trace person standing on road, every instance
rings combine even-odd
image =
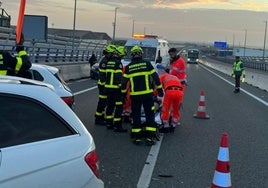
[[[177,49],[175,48],[170,48],[168,52],[170,57],[170,74],[176,76],[177,76],[180,81],[182,85],[183,89],[184,90],[187,84],[186,73],[186,64],[184,60],[178,53]]]
[[[131,108],[132,114],[133,124],[131,130],[131,137],[134,138],[134,144],[140,144],[144,139],[148,145],[154,145],[156,136],[157,128],[154,117],[154,102],[153,97],[154,87],[156,87],[160,97],[163,97],[163,93],[162,86],[159,79],[158,75],[155,70],[151,63],[142,59],[142,55],[143,51],[141,47],[136,45],[132,47],[130,52],[132,57],[131,62],[126,66],[125,71],[122,82],[122,93],[125,99],[127,91],[127,84],[130,83]],[[145,112],[146,120],[144,125],[141,124],[141,107],[143,106]]]
[[[16,43],[16,52],[19,54],[15,57],[13,56],[7,51],[0,50],[0,75],[4,75],[17,76],[27,78],[31,78],[31,73],[30,75],[29,69],[31,68],[32,64],[28,57],[27,53],[24,49],[23,42],[24,44],[24,37],[22,33],[21,40],[17,45]]]
[[[123,104],[121,92],[121,85],[123,73],[123,66],[121,62],[121,58],[124,54],[125,52],[120,48],[115,47],[117,46],[113,46],[113,55],[109,61],[107,62],[105,71],[106,75],[106,78],[104,86],[105,92],[107,95],[106,119],[106,125],[107,129],[114,129],[115,132],[127,132],[127,129],[122,128],[122,118]]]
[[[166,133],[170,132],[174,132],[175,128],[180,124],[179,122],[180,116],[179,109],[181,105],[184,93],[183,94],[183,89],[182,85],[180,81],[176,76],[169,74],[165,71],[165,68],[160,64],[156,65],[162,86],[164,90],[164,96],[162,102],[161,118],[163,123],[163,127],[160,130],[160,132]],[[171,123],[170,120],[170,116],[171,118]]]
[[[89,63],[91,67],[97,62],[97,59],[94,53],[93,52],[89,60]]]
[[[235,59],[235,61],[233,65],[233,69],[232,76],[236,77],[235,78],[235,88],[234,93],[236,93],[240,92],[240,80],[241,76],[243,76],[242,81],[243,83],[245,79],[245,71],[243,66],[243,62],[241,61],[239,56],[236,56]]]
[[[103,51],[103,56],[104,56],[99,64],[99,77],[98,82],[99,98],[97,108],[95,114],[95,124],[101,125],[105,125],[105,109],[107,102],[107,96],[105,92],[105,88],[104,87],[106,79],[106,65],[108,61],[112,58],[115,47],[114,45],[107,45]]]

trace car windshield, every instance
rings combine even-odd
[[[157,48],[149,47],[142,47],[143,53],[142,57],[143,57],[144,60],[149,61],[155,61],[156,49]],[[131,53],[130,55],[131,48],[134,46],[126,46],[127,52],[128,52],[126,56],[125,55],[124,60],[130,61],[131,59]]]

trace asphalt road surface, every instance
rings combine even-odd
[[[132,143],[130,138],[129,133],[116,133],[103,126],[98,126],[94,125],[94,114],[97,106],[98,96],[97,84],[95,80],[87,79],[70,82],[69,85],[75,94],[76,108],[76,113],[87,128],[94,138],[100,162],[100,170],[101,178],[104,182],[106,188],[133,188],[138,187],[161,188],[209,188],[212,182],[215,170],[220,145],[221,137],[224,132],[228,133],[231,181],[233,187],[246,188],[264,188],[268,186],[268,93],[252,86],[246,84],[242,84],[242,90],[239,94],[234,94],[233,78],[203,66],[190,64],[192,65],[187,65],[188,82],[181,111],[181,126],[177,127],[174,134],[169,133],[162,136],[160,141],[153,147],[147,146],[137,146]],[[206,113],[210,116],[210,119],[197,119],[193,117],[197,110],[201,92],[203,90],[205,94]],[[130,125],[124,124],[126,128],[130,129]]]

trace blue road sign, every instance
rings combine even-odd
[[[227,42],[223,42],[215,41],[214,43],[214,47],[220,49],[226,49],[227,47]]]

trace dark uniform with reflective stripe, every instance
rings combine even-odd
[[[126,95],[127,82],[130,82],[130,86],[131,104],[132,111],[133,125],[131,131],[131,136],[136,139],[147,137],[145,138],[153,138],[156,133],[156,124],[154,118],[154,107],[153,96],[154,88],[156,87],[158,91],[160,96],[163,96],[162,86],[159,79],[158,75],[153,67],[150,62],[145,61],[140,57],[133,57],[131,63],[126,66],[125,72],[123,76],[122,87],[122,93]],[[142,104],[144,109],[146,117],[146,121],[145,125],[141,125],[141,110]]]
[[[107,128],[113,128],[122,130],[122,122],[121,118],[123,109],[123,105],[121,91],[121,84],[123,71],[123,67],[121,62],[118,58],[114,57],[107,62],[105,70],[106,76],[105,85],[104,85],[107,96],[106,118],[106,122]]]
[[[105,55],[99,64],[99,76],[98,83],[99,95],[99,99],[96,112],[95,115],[95,123],[98,124],[102,124],[104,123],[105,109],[107,102],[107,96],[104,90],[104,87],[106,79],[106,75],[105,68],[106,70],[106,65],[109,60]]]
[[[30,73],[27,71],[30,69],[31,65],[31,63],[27,55],[26,51],[22,50],[18,52],[18,56],[17,57],[13,57],[9,52],[5,51],[0,51],[0,75],[7,75],[24,77],[28,78]]]

